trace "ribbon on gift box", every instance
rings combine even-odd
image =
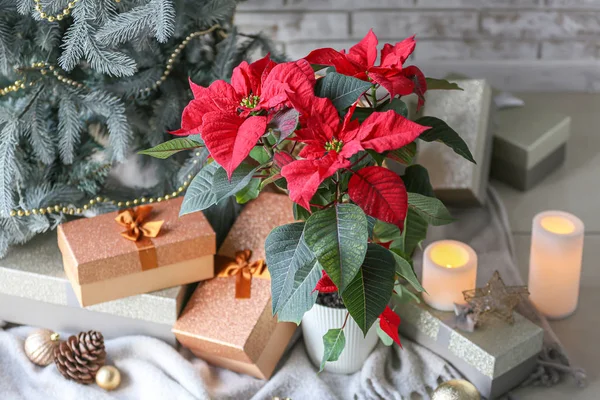
[[[251,284],[253,278],[270,279],[270,276],[264,260],[260,259],[250,263],[252,252],[250,249],[235,252],[235,258],[219,255],[215,256],[215,268],[218,272],[216,277],[236,277],[236,290],[235,297],[239,299],[247,299],[251,297]]]
[[[127,229],[120,234],[126,239],[134,242],[137,248],[139,257],[141,263],[142,271],[157,268],[158,264],[156,250],[151,238],[157,237],[160,231],[164,221],[149,221],[147,220],[152,210],[151,206],[144,205],[133,209],[128,209],[118,214],[114,221]]]

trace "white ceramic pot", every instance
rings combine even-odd
[[[302,329],[305,345],[310,358],[314,365],[320,366],[324,351],[323,336],[329,329],[341,328],[344,322],[347,311],[346,309],[331,308],[315,304],[310,311],[305,314],[302,320]],[[371,327],[365,338],[361,330],[351,317],[349,319],[344,329],[346,345],[338,360],[334,362],[330,362],[326,363],[324,370],[330,372],[345,374],[350,374],[359,371],[367,358],[377,344],[378,340],[375,324]]]

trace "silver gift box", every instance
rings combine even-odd
[[[543,330],[520,314],[514,313],[515,322],[511,325],[504,321],[491,316],[473,332],[465,332],[451,328],[449,323],[454,313],[435,310],[423,303],[412,303],[395,304],[395,311],[401,316],[400,334],[428,348],[447,360],[478,388],[482,396],[492,399],[497,397],[520,384],[535,369],[537,356],[543,348]]]
[[[98,330],[107,338],[131,335],[144,335],[156,337],[174,345],[176,341],[171,329],[192,289],[192,285],[180,286],[81,308],[64,273],[61,255],[57,245],[56,232],[49,233],[39,236],[25,245],[13,248],[6,258],[0,260],[0,320],[14,323],[41,327],[58,331],[75,332],[91,330]]]
[[[520,190],[527,190],[534,186],[563,163],[566,153],[566,144],[570,135],[570,116],[549,112],[543,104],[533,100],[526,102],[524,107],[501,110],[497,112],[494,134],[491,173],[493,177]]]
[[[482,205],[485,201],[485,194],[488,183],[492,144],[491,127],[493,105],[491,88],[485,80],[477,79],[450,80],[457,83],[463,90],[430,90],[425,93],[425,104],[420,112],[424,116],[431,116],[436,117],[444,121],[459,134],[468,146],[477,164],[473,164],[457,154],[447,146],[435,142],[429,143],[420,141],[417,161],[427,168],[433,188],[438,198],[448,205],[463,206]]]

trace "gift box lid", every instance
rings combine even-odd
[[[514,313],[514,324],[510,324],[500,319],[491,316],[485,319],[484,323],[472,332],[466,332],[451,328],[446,321],[450,320],[455,313],[435,310],[422,302],[418,303],[411,302],[397,305],[396,309],[402,320],[400,329],[411,327],[417,332],[427,336],[447,349],[450,354],[468,363],[484,375],[492,379],[498,377],[537,354],[541,351],[543,342],[543,329],[533,323],[518,313]]]
[[[528,170],[532,168],[554,152],[568,141],[570,134],[570,116],[549,112],[540,105],[534,101],[528,101],[523,107],[511,108],[498,111],[496,128],[494,134],[493,157],[510,163],[524,170]]]
[[[255,363],[263,352],[270,336],[274,331],[277,321],[272,315],[271,304],[271,281],[262,277],[254,277],[251,282],[251,295],[249,299],[236,298],[236,277],[218,277],[219,262],[216,261],[217,278],[200,283],[174,326],[173,331],[183,344],[201,352],[248,363]],[[294,222],[291,200],[285,195],[270,193],[262,193],[258,198],[247,205],[237,219],[219,250],[218,255],[233,258],[237,251],[252,250],[251,262],[265,259],[264,243],[271,230],[278,226]]]
[[[60,225],[58,229],[58,240],[63,256],[65,267],[70,269],[70,274],[79,285],[105,280],[142,271],[143,267],[137,244],[120,235],[126,229],[114,220],[120,212],[112,212],[88,219],[79,219]],[[156,254],[156,264],[160,267],[191,260],[215,253],[216,245],[215,233],[207,220],[201,212],[193,213],[180,217],[179,212],[183,197],[153,204],[153,209],[147,221],[164,221],[159,234],[151,242]]]
[[[49,232],[38,236],[26,244],[12,249],[4,259],[0,259],[0,294],[25,298],[46,303],[79,308],[80,306],[72,291],[71,285],[66,276],[64,271],[60,252],[57,245],[56,232]],[[176,320],[185,300],[188,286],[179,286],[146,294],[134,296],[88,307],[86,309],[139,320],[168,325],[172,325]]]

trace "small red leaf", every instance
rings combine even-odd
[[[284,167],[286,165],[294,161],[294,160],[293,156],[286,152],[276,152],[274,155],[274,162],[276,166],[280,169]]]
[[[414,82],[414,92],[418,97],[418,101],[417,112],[425,101],[424,95],[427,89],[426,79],[422,71],[418,67],[414,66],[409,66],[403,69],[403,74]]]
[[[328,293],[337,292],[338,290],[337,286],[336,286],[324,270],[322,270],[322,278],[319,279],[315,288],[311,293],[313,293],[317,291],[321,293]]]
[[[391,223],[402,229],[407,212],[408,206],[408,198],[405,186],[402,180],[398,175],[384,167],[372,166],[357,170],[350,179],[348,186],[348,193],[352,201],[362,208],[365,213],[384,222]]]
[[[389,250],[391,245],[393,242],[394,241],[390,241],[386,242],[379,242],[378,244],[385,248]]]
[[[398,328],[400,324],[400,318],[395,312],[394,313],[388,305],[379,316],[380,320],[380,328],[389,336],[402,348],[398,332]]]

